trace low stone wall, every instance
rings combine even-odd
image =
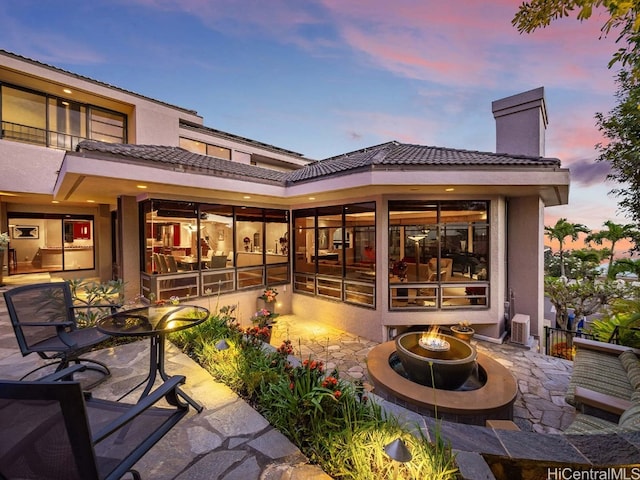
[[[572,435],[550,434],[489,428],[481,426],[455,423],[426,417],[373,395],[373,400],[380,404],[384,411],[398,418],[403,424],[422,430],[432,442],[441,437],[454,451],[462,476],[466,480],[502,480],[564,478],[549,472],[558,472],[563,469],[574,471],[603,471],[615,468],[617,473],[627,469],[628,476],[608,477],[574,477],[579,478],[631,478],[632,468],[640,476],[640,431],[606,435]]]

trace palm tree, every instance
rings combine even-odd
[[[607,258],[609,254],[609,249],[605,248],[598,250],[591,248],[585,248],[581,249],[571,251],[571,257],[572,257],[580,262],[576,262],[576,278],[581,278],[588,277],[590,278],[598,276],[598,272],[597,268],[603,258]]]
[[[588,244],[592,241],[600,246],[605,239],[611,243],[609,258],[609,264],[607,272],[607,275],[610,279],[613,272],[612,267],[614,261],[615,247],[616,243],[621,240],[628,239],[635,240],[638,236],[638,232],[633,224],[617,224],[610,220],[607,220],[603,225],[607,228],[590,234],[584,239]]]
[[[566,218],[560,218],[554,226],[545,226],[545,231],[550,240],[558,240],[559,244],[560,268],[561,276],[565,277],[564,254],[564,241],[566,237],[570,237],[574,241],[578,239],[578,233],[584,233],[588,234],[592,231],[582,224],[568,222]]]
[[[640,279],[640,260],[634,260],[627,258],[623,258],[614,261],[614,263],[609,265],[608,276],[614,278],[620,273],[631,273],[637,275]]]

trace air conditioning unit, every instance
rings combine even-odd
[[[530,318],[528,315],[520,314],[515,314],[512,320],[511,331],[511,341],[518,344],[527,345],[529,341],[530,331]]]

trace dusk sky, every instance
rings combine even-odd
[[[260,1],[219,0],[25,0],[0,3],[0,48],[166,102],[198,111],[207,126],[298,152],[317,160],[393,140],[401,142],[495,152],[495,125],[490,102],[544,85],[549,119],[545,156],[559,158],[571,171],[570,205],[546,209],[546,224],[551,225],[561,216],[599,230],[605,220],[629,223],[617,213],[617,201],[607,194],[613,185],[605,182],[607,166],[596,163],[596,143],[602,141],[593,114],[609,112],[615,104],[615,72],[606,66],[616,48],[614,37],[599,40],[600,28],[608,17],[596,14],[586,23],[567,18],[531,35],[520,35],[510,22],[522,0],[395,0],[352,1],[348,0],[264,0]]]

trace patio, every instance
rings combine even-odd
[[[497,344],[473,339],[472,342],[479,352],[486,354],[508,368],[516,378],[518,385],[518,395],[514,408],[514,421],[521,430],[542,433],[558,433],[570,424],[575,414],[575,409],[563,400],[572,371],[572,362],[563,359],[547,356],[534,351],[511,344]],[[372,388],[367,376],[366,359],[368,353],[377,343],[323,325],[306,322],[303,318],[292,315],[284,315],[279,317],[273,331],[271,343],[277,347],[283,339],[290,338],[296,351],[303,359],[310,355],[327,363],[327,369],[337,368],[344,380],[362,381],[366,388]]]
[[[214,381],[207,372],[173,346],[167,346],[167,368],[170,373],[186,374],[185,391],[204,405],[204,411],[200,415],[192,411],[136,465],[145,478],[171,479],[222,478],[232,474],[233,478],[295,478],[303,479],[328,478],[321,470],[308,464],[298,449],[269,425],[267,421],[227,387]],[[501,345],[480,341],[473,341],[478,350],[491,356],[508,368],[517,378],[519,390],[514,413],[514,421],[521,430],[544,433],[556,433],[570,423],[575,410],[564,402],[564,394],[571,371],[571,362],[546,356],[508,344]],[[304,358],[311,356],[326,363],[329,369],[336,367],[343,379],[361,381],[369,389],[366,366],[367,352],[377,344],[345,332],[310,322],[293,315],[282,315],[273,330],[272,344],[277,346],[283,339],[290,338],[297,354]],[[97,398],[116,398],[144,377],[148,369],[148,341],[141,341],[92,353],[92,357],[108,362],[113,376],[93,390]],[[0,378],[19,378],[42,360],[32,355],[23,358],[18,350],[3,300],[0,304]],[[416,415],[409,413],[407,418],[415,420]]]

